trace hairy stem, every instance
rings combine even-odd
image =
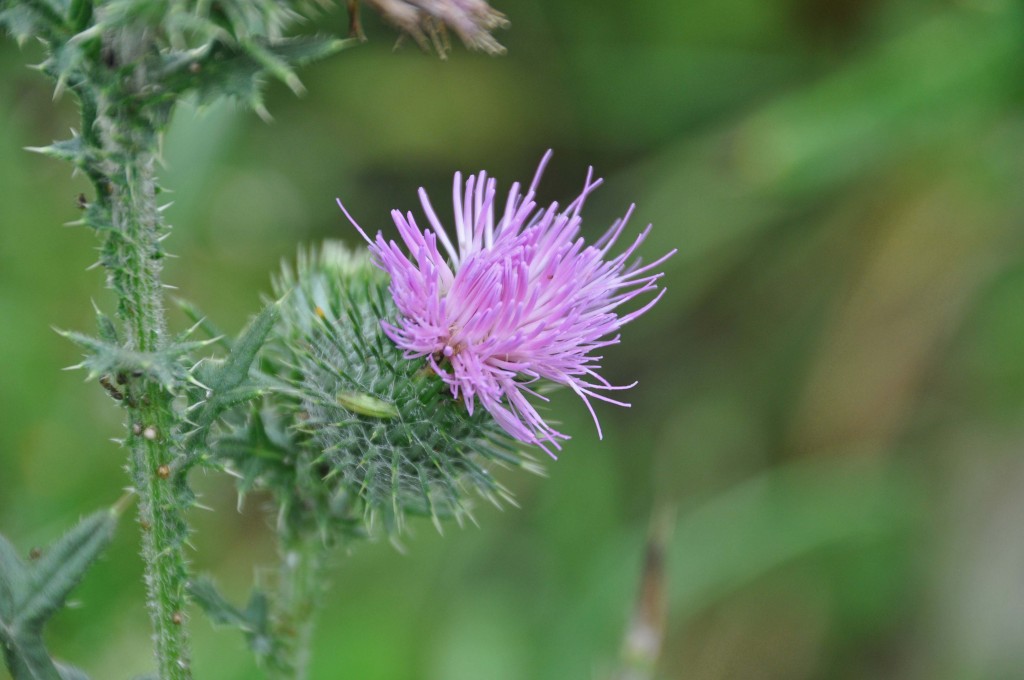
[[[269,677],[275,680],[304,680],[308,679],[312,640],[318,597],[322,594],[321,574],[325,549],[318,535],[314,533],[282,539],[278,589],[275,605],[274,632],[280,645],[279,658],[269,665]]]
[[[105,233],[101,258],[111,288],[116,292],[125,348],[140,353],[156,353],[165,347],[165,316],[160,275],[162,254],[160,242],[167,230],[159,215],[155,177],[158,131],[167,113],[138,107],[135,88],[146,82],[146,74],[135,72],[134,77],[120,80],[120,87],[104,89],[94,101],[88,92],[82,98],[84,124],[100,146],[104,162],[89,174],[109,212],[111,228]],[[129,470],[138,500],[149,611],[154,631],[159,678],[163,680],[190,680],[191,674],[186,614],[188,571],[184,553],[188,530],[185,514],[192,501],[185,479],[173,464],[181,454],[176,437],[181,428],[170,391],[142,370],[116,377],[124,386],[128,417]],[[117,59],[127,60],[146,46],[143,38],[126,33],[115,46]]]

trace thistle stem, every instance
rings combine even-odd
[[[268,674],[272,680],[304,680],[308,678],[317,601],[322,591],[321,581],[324,553],[325,549],[318,535],[308,533],[282,539],[278,589],[275,605],[274,625],[276,638],[281,646],[276,659],[269,665]]]
[[[159,131],[168,111],[137,107],[134,88],[146,81],[145,73],[136,73],[134,78],[120,80],[117,86],[81,93],[85,139],[98,146],[98,161],[88,172],[98,191],[97,199],[109,212],[110,230],[104,230],[101,261],[107,273],[109,286],[116,292],[123,347],[143,355],[159,351],[165,347],[165,315],[160,275],[162,256],[160,241],[167,231],[158,211],[155,172]],[[138,500],[148,604],[154,635],[159,680],[191,680],[191,672],[186,614],[188,573],[184,550],[189,530],[184,516],[192,501],[183,472],[174,472],[173,462],[182,455],[175,436],[181,429],[170,390],[142,370],[116,376],[124,388],[128,419],[129,471]],[[122,43],[113,45],[117,58],[131,64],[132,54],[146,48],[144,38],[125,34]]]
[[[143,531],[142,555],[144,560],[149,609],[154,630],[160,680],[186,680],[191,677],[185,616],[187,568],[183,550],[188,530],[184,514],[190,502],[184,480],[170,476],[171,465],[179,454],[172,438],[178,429],[177,416],[171,405],[172,397],[163,386],[144,376],[130,380],[128,390],[130,473],[139,501],[139,521]],[[143,146],[125,154],[121,175],[112,180],[115,187],[112,209],[113,230],[104,243],[103,255],[114,288],[119,294],[118,309],[126,333],[125,345],[139,352],[155,352],[164,345],[164,314],[159,276],[158,241],[161,226],[156,208],[153,173],[154,151]]]

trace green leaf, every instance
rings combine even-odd
[[[302,93],[302,87],[292,70],[293,66],[300,66],[331,55],[356,42],[321,36],[304,36],[295,38],[271,41],[250,38],[241,44],[221,39],[214,41],[208,50],[192,59],[182,59],[180,55],[168,55],[164,64],[165,82],[167,89],[174,91],[196,91],[201,102],[213,101],[223,96],[233,97],[266,117],[266,113],[262,106],[262,86],[267,73],[284,82],[297,93]]]
[[[219,374],[218,384],[212,387],[223,392],[239,387],[248,376],[249,371],[259,351],[280,315],[280,303],[276,302],[267,306],[246,328],[235,342]]]
[[[357,39],[339,39],[332,36],[314,35],[293,38],[276,42],[270,47],[271,51],[279,57],[294,66],[305,65],[332,55],[344,49],[359,44]]]
[[[93,4],[92,0],[71,0],[69,15],[72,28],[76,31],[83,31],[89,24],[93,17]]]
[[[205,340],[175,343],[161,350],[154,352],[139,352],[126,349],[114,343],[73,331],[54,329],[61,335],[87,350],[85,358],[81,363],[71,368],[86,368],[89,372],[88,379],[94,379],[105,374],[113,374],[119,372],[140,373],[157,382],[171,392],[185,378],[185,370],[180,360],[195,350],[209,346],[215,340]]]
[[[116,345],[120,343],[120,341],[114,321],[107,315],[101,312],[98,307],[95,307],[96,317],[100,338],[105,342]]]
[[[258,589],[253,591],[245,609],[242,610],[232,604],[221,595],[213,581],[209,577],[201,576],[190,582],[189,591],[193,600],[209,617],[213,623],[230,626],[242,632],[249,646],[261,660],[267,659],[275,650],[278,644],[270,633],[269,605],[266,595]]]
[[[27,567],[17,554],[15,548],[0,534],[0,618],[6,619],[13,616],[14,600],[14,593],[21,592],[25,589],[27,582]]]
[[[91,514],[48,549],[32,566],[29,572],[29,591],[17,599],[17,619],[28,625],[41,630],[42,624],[62,606],[68,594],[78,583],[89,566],[112,539],[118,517],[112,510],[104,510]]]
[[[47,620],[64,606],[67,596],[109,543],[116,527],[120,507],[94,513],[83,520],[46,550],[40,559],[30,564],[23,562],[9,542],[0,536],[0,637],[6,662],[15,680],[87,680],[87,676],[76,668],[55,663],[50,657],[43,642],[42,629]]]
[[[67,161],[81,167],[85,166],[93,160],[93,152],[84,142],[81,136],[76,135],[70,139],[55,142],[47,146],[39,147],[26,147],[27,151],[37,153],[55,159]]]
[[[43,645],[41,638],[35,637],[28,640],[15,639],[3,640],[5,656],[5,660],[14,680],[63,680],[56,666]]]
[[[254,41],[243,41],[242,46],[248,55],[274,77],[286,84],[297,96],[305,93],[305,88],[286,61],[262,45]]]
[[[259,397],[264,392],[260,386],[249,382],[249,373],[259,351],[280,315],[280,303],[276,302],[269,305],[253,319],[235,342],[231,343],[231,349],[227,357],[222,362],[204,361],[197,368],[195,377],[209,389],[209,393],[193,421],[197,427],[189,440],[194,449],[203,443],[210,426],[226,409]]]
[[[881,465],[861,465],[847,462],[801,463],[771,471],[735,487],[679,521],[668,559],[671,583],[670,606],[675,617],[689,617],[717,599],[792,560],[830,546],[891,539],[907,532],[921,517],[918,495],[911,480]]]
[[[189,592],[193,600],[214,623],[233,626],[244,627],[247,620],[245,615],[225,598],[221,595],[212,579],[206,576],[200,576],[189,582]]]
[[[231,343],[223,332],[200,311],[199,308],[189,301],[181,298],[174,298],[174,301],[181,311],[188,317],[195,327],[203,331],[209,339],[216,341],[218,345],[229,351],[231,350]]]
[[[88,676],[81,670],[75,667],[57,662],[56,667],[61,679],[62,680],[89,680]]]
[[[22,2],[4,8],[0,13],[0,25],[13,35],[19,44],[23,44],[28,38],[34,36],[44,38],[52,37],[60,25],[59,20],[55,20],[55,16],[44,7],[36,7],[38,3]]]

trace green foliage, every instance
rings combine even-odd
[[[78,202],[84,213],[81,222],[95,229],[103,240],[99,262],[106,270],[108,286],[116,292],[119,326],[99,311],[100,338],[65,330],[61,334],[87,350],[82,366],[128,409],[129,470],[139,501],[149,607],[154,627],[160,678],[186,680],[191,676],[188,637],[183,622],[188,571],[184,552],[189,530],[184,514],[196,502],[185,475],[199,458],[211,426],[226,410],[259,396],[261,390],[246,381],[256,353],[275,318],[273,308],[262,314],[220,365],[212,361],[196,364],[191,355],[217,340],[190,341],[187,333],[172,341],[167,338],[160,273],[165,252],[162,243],[169,230],[161,216],[155,172],[159,154],[159,138],[180,98],[196,93],[201,101],[232,96],[265,115],[260,92],[266,76],[280,79],[298,93],[302,88],[292,68],[338,51],[345,43],[326,37],[285,38],[285,29],[302,16],[291,3],[241,0],[159,2],[155,0],[112,0],[108,2],[43,0],[22,3],[0,0],[0,26],[21,42],[35,36],[44,46],[45,58],[38,68],[56,82],[56,95],[69,88],[79,101],[83,123],[73,138],[30,150],[70,163],[91,180],[95,195],[91,201],[82,194]],[[192,412],[185,414],[176,398],[187,394]]]
[[[190,421],[194,428],[188,435],[186,446],[191,456],[199,455],[214,422],[229,409],[258,398],[266,392],[266,386],[250,378],[251,369],[258,353],[279,317],[279,302],[269,305],[249,324],[236,341],[228,345],[229,351],[225,359],[203,359],[191,370],[190,380],[201,392],[190,406]],[[210,342],[217,342],[220,338],[211,338]]]
[[[271,628],[269,604],[266,594],[259,590],[253,591],[244,609],[237,608],[221,595],[211,578],[200,576],[189,583],[189,591],[194,601],[214,623],[234,628],[242,632],[251,651],[261,660],[272,658],[279,653],[280,640],[276,639]]]
[[[170,392],[176,390],[188,374],[184,361],[193,352],[213,344],[215,340],[205,340],[173,343],[164,349],[153,352],[134,351],[101,339],[73,331],[58,330],[59,334],[88,351],[83,361],[68,368],[73,369],[86,369],[88,373],[87,379],[92,380],[104,375],[122,374],[154,381]],[[110,333],[111,328],[102,328],[100,333]]]
[[[86,571],[108,545],[113,535],[121,508],[117,507],[89,515],[31,562],[22,561],[8,540],[0,534],[0,642],[3,646],[5,660],[15,680],[86,680],[82,671],[54,662],[45,648],[42,635],[45,623],[62,608],[70,591],[80,582]]]
[[[298,12],[288,3],[235,0],[213,3],[194,0],[170,3],[153,0],[116,0],[95,6],[91,0],[51,3],[41,0],[21,4],[8,0],[0,5],[0,24],[20,42],[36,36],[46,44],[50,53],[39,68],[58,81],[58,90],[68,85],[83,93],[91,86],[108,89],[123,86],[120,80],[141,70],[147,74],[145,92],[135,93],[152,103],[170,102],[191,91],[207,101],[224,95],[235,97],[255,110],[263,111],[262,88],[266,74],[282,81],[297,93],[304,91],[293,68],[330,55],[345,47],[348,42],[327,36],[285,37],[284,31],[306,13],[314,11],[312,4],[303,4]],[[121,31],[136,31],[141,28],[149,32],[145,43],[137,46],[138,52],[131,61],[120,61],[123,56],[110,51],[112,37]]]

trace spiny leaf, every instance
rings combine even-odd
[[[259,386],[246,383],[252,365],[258,352],[279,317],[280,311],[279,302],[267,306],[246,328],[233,344],[227,358],[221,362],[205,361],[200,364],[197,379],[210,389],[210,393],[195,419],[197,430],[193,438],[195,443],[199,443],[209,427],[226,409],[248,400],[256,398],[263,393]]]
[[[88,676],[81,670],[75,667],[58,662],[57,661],[56,667],[61,679],[62,680],[89,680]]]
[[[140,373],[159,383],[170,392],[184,377],[185,371],[179,360],[195,350],[207,347],[215,341],[205,340],[175,343],[161,350],[154,352],[139,352],[127,349],[107,341],[73,331],[54,329],[61,335],[87,350],[86,358],[74,368],[86,368],[89,372],[88,379],[94,379],[102,375],[120,372],[135,372]]]
[[[56,159],[70,162],[78,166],[83,167],[93,160],[93,150],[85,144],[81,136],[76,135],[70,139],[55,142],[47,146],[39,147],[26,147],[26,150]]]
[[[120,341],[116,327],[112,319],[107,315],[100,311],[98,307],[94,305],[100,338],[104,341],[111,344],[117,345]]]
[[[245,615],[225,598],[220,593],[212,579],[206,576],[200,576],[189,582],[189,592],[193,600],[209,617],[215,623],[240,627],[245,627],[247,620]]]
[[[241,46],[248,54],[270,74],[287,85],[297,96],[305,93],[305,88],[286,61],[262,45],[254,41],[244,41]]]
[[[225,40],[213,41],[209,49],[193,58],[182,59],[181,55],[169,55],[164,65],[166,86],[171,90],[196,91],[201,102],[212,101],[222,96],[233,97],[257,111],[262,110],[262,92],[264,76],[268,73],[281,80],[299,94],[303,90],[291,68],[330,56],[354,42],[321,36],[305,36],[295,38],[270,41],[252,38],[240,44]]]
[[[19,3],[4,3],[0,12],[0,25],[6,28],[21,45],[29,38],[34,36],[44,38],[52,37],[60,28],[59,17],[56,17],[44,7],[37,7],[41,3],[23,2]]]
[[[71,0],[71,4],[68,13],[73,30],[78,31],[84,30],[89,24],[93,16],[93,4],[92,0]]]
[[[110,542],[121,510],[120,505],[93,514],[83,520],[46,550],[38,561],[28,564],[18,558],[15,550],[7,540],[0,536],[0,637],[6,662],[15,680],[87,680],[87,676],[76,668],[56,663],[50,657],[42,640],[42,630],[46,621],[63,606],[70,591],[78,584],[88,568]]]
[[[62,606],[67,596],[81,579],[87,569],[111,540],[118,520],[118,514],[112,510],[104,510],[92,514],[83,520],[48,549],[44,553],[29,571],[29,590],[23,594],[15,593],[16,605],[16,620],[31,629],[41,630],[43,623]]]
[[[273,653],[276,643],[270,631],[269,609],[267,597],[262,591],[255,589],[252,593],[245,609],[239,609],[222,596],[214,583],[209,577],[201,576],[189,583],[189,591],[193,599],[214,623],[234,627],[242,632],[250,648],[262,659]]]
[[[284,60],[293,65],[304,65],[330,56],[348,47],[358,44],[359,40],[351,39],[340,39],[330,36],[315,35],[292,38],[275,43],[271,48],[274,53]]]
[[[17,554],[16,550],[4,536],[0,535],[0,619],[8,619],[13,616],[14,604],[14,593],[23,592],[27,584],[27,567]]]
[[[231,342],[224,333],[199,310],[199,308],[189,301],[181,298],[174,298],[174,302],[196,327],[203,331],[209,338],[216,341],[218,345],[229,351],[231,350]]]
[[[216,390],[227,391],[240,386],[246,378],[259,350],[263,345],[267,337],[280,315],[280,303],[276,302],[267,306],[246,328],[235,342],[220,372],[217,384],[212,387]]]
[[[43,645],[41,638],[35,637],[28,640],[13,639],[3,639],[4,656],[7,666],[15,680],[63,680],[56,666]]]

